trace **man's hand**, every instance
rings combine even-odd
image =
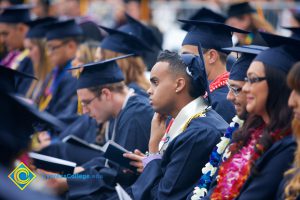
[[[142,173],[144,168],[143,165],[143,164],[142,160],[146,157],[142,152],[137,149],[133,152],[135,153],[127,153],[123,154],[123,156],[132,160],[129,164],[137,168],[137,172]]]
[[[38,142],[37,140],[38,143],[34,144],[33,150],[38,151],[39,151],[48,146],[51,144],[51,138],[49,134],[48,135],[47,131],[45,131],[37,133],[37,138]]]
[[[75,167],[74,172],[74,174],[77,174],[85,170],[83,167],[79,166],[77,167]]]
[[[155,153],[159,151],[159,143],[163,137],[166,131],[166,121],[167,117],[166,115],[162,115],[158,113],[155,113],[152,120],[151,125],[151,134],[149,142],[149,152]]]

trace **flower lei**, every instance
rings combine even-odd
[[[220,75],[212,82],[211,82],[209,86],[210,92],[211,93],[215,90],[226,85],[227,82],[229,77],[229,72],[226,72]]]
[[[190,200],[197,200],[202,198],[207,195],[207,190],[210,185],[212,181],[212,178],[215,174],[217,170],[218,165],[219,165],[221,160],[221,156],[225,151],[225,150],[229,144],[232,137],[233,132],[234,132],[240,127],[243,125],[243,120],[241,120],[236,116],[235,116],[224,134],[221,138],[221,140],[216,146],[213,150],[210,156],[209,162],[202,168],[202,172],[203,174],[200,179],[197,186],[194,188],[193,195]]]
[[[247,180],[251,172],[251,169],[254,164],[262,154],[265,150],[265,147],[261,144],[259,142],[263,132],[264,125],[252,131],[250,140],[240,151],[232,156],[219,167],[218,182],[216,187],[211,196],[211,200],[225,200],[223,199],[230,200],[235,199],[240,193],[241,188]],[[277,141],[290,134],[291,132],[290,130],[284,131],[278,130],[270,134],[273,142]],[[235,143],[230,147],[231,149],[236,148],[238,144]]]

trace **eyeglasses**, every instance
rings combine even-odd
[[[254,77],[248,78],[250,77],[246,77],[245,76],[244,81],[250,83],[251,84],[260,82],[267,79],[266,77]]]
[[[97,98],[99,96],[95,96],[95,97],[89,100],[81,101],[81,105],[82,107],[86,107],[91,104],[93,100]]]
[[[228,88],[232,93],[233,91],[234,96],[238,96],[241,91],[242,91],[242,87],[237,88],[239,87],[235,87],[231,86],[228,82],[226,83]]]
[[[65,45],[68,41],[65,41],[60,44],[55,46],[50,46],[50,45],[46,47],[48,52],[52,52],[55,51],[55,50],[60,48]]]

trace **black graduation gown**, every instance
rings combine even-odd
[[[139,86],[134,82],[133,82],[129,84],[128,83],[128,87],[134,89],[135,93],[146,97],[148,98],[149,96],[146,91]]]
[[[7,169],[0,167],[0,199],[3,200],[32,200],[36,199],[51,200],[57,200],[57,198],[53,197],[34,191],[27,187],[27,188],[22,191],[8,178],[9,173]]]
[[[59,83],[53,92],[51,101],[50,102],[45,110],[46,111],[55,116],[64,120],[65,116],[71,116],[75,113],[77,113],[77,107],[74,107],[75,102],[77,102],[76,83],[76,78],[73,77],[66,69],[67,69],[71,66],[70,61],[69,61],[63,69],[58,73],[64,73]],[[49,74],[45,80],[49,80],[51,74]],[[74,109],[70,109],[69,107],[70,106]]]
[[[227,86],[223,86],[215,90],[211,93],[210,94],[212,108],[228,123],[230,123],[235,115],[235,110],[234,106],[231,102],[226,99],[228,92],[229,92]]]
[[[154,113],[148,99],[140,95],[136,95],[129,98],[125,108],[120,112],[116,128],[115,142],[119,144],[129,151],[133,151],[138,149],[144,152],[148,149],[148,144],[150,136],[151,122]],[[124,174],[118,164],[110,162],[110,168],[105,167],[105,160],[103,157],[99,157],[92,160],[86,165],[84,165],[86,170],[81,174],[88,174],[91,176],[98,175],[104,178],[98,179],[85,180],[77,179],[68,179],[69,191],[68,195],[70,199],[75,199],[89,195],[97,191],[98,192],[107,191],[107,188],[110,192],[117,181],[123,184],[131,184],[138,177],[134,174]]]
[[[294,153],[296,149],[296,143],[292,137],[293,136],[289,136],[272,145],[272,147],[264,153],[260,159],[256,162],[255,167],[259,173],[252,173],[250,177],[246,182],[241,190],[240,196],[236,198],[237,200],[268,199],[275,199],[277,190],[280,183],[282,181],[284,172],[291,166],[294,158]]]
[[[250,176],[242,188],[240,194],[235,200],[242,200],[265,199],[275,199],[278,188],[283,178],[284,173],[292,164],[294,156],[294,152],[296,149],[296,143],[292,136],[288,136],[273,144],[257,161],[254,166],[257,172],[252,172]],[[208,191],[208,196],[203,199],[208,199],[212,192],[215,186],[216,182],[214,180],[213,187]]]
[[[280,184],[278,188],[276,199],[277,200],[285,200],[285,198],[284,191],[286,186],[292,178],[294,176],[291,174],[287,175],[289,176],[284,176],[284,177]],[[300,195],[298,195],[296,199],[296,200],[300,200]]]
[[[186,197],[193,188],[201,174],[201,170],[208,161],[210,153],[217,143],[219,142],[221,134],[225,131],[228,125],[214,110],[209,110],[206,117],[202,118],[193,119],[187,129],[173,140],[169,145],[161,159],[152,160],[146,167],[136,182],[130,187],[125,189],[134,200],[149,199],[172,199],[176,200],[185,199]],[[111,195],[111,199],[118,199],[117,195]]]
[[[17,77],[16,80],[16,92],[21,95],[25,96],[32,82],[32,81],[36,81],[29,78],[23,78]],[[33,65],[32,62],[29,57],[25,57],[20,63],[17,69],[18,71],[32,75],[34,75]]]

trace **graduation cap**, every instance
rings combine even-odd
[[[269,48],[265,46],[251,45],[247,45],[245,46],[239,46],[224,48],[222,49],[226,51],[233,52],[242,53],[240,57],[238,59],[232,66],[231,71],[230,69],[229,79],[239,81],[244,81],[245,76],[246,78],[247,71],[250,65],[253,60],[257,55],[258,54],[267,49]]]
[[[1,91],[0,92],[0,103],[2,106],[0,110],[0,118],[1,122],[0,125],[0,141],[2,150],[5,150],[9,153],[5,155],[1,155],[1,160],[9,160],[11,156],[17,156],[13,154],[15,154],[21,150],[27,148],[30,138],[30,136],[35,130],[34,126],[42,124],[48,127],[54,127],[61,130],[65,128],[65,125],[54,117],[44,112],[40,112],[36,107],[28,103],[20,97]],[[9,158],[3,158],[3,156],[7,156]]]
[[[68,38],[69,37],[73,37],[82,36],[83,32],[80,26],[77,24],[76,23],[74,19],[69,19],[71,20],[58,21],[50,24],[46,26],[47,31],[46,36],[47,40],[60,39]]]
[[[194,86],[194,90],[198,92],[199,92],[198,96],[202,96],[206,94],[204,93],[207,92],[209,101],[210,102],[209,88],[209,84],[207,78],[207,77],[204,60],[200,44],[199,45],[198,47],[199,51],[199,56],[198,56],[191,54],[181,54],[180,56],[182,60],[186,66],[186,71],[188,75],[192,78],[192,85]]]
[[[144,42],[137,37],[133,35],[131,35],[122,31],[108,28],[107,27],[99,26],[101,28],[106,31],[109,35],[104,38],[101,42],[100,47],[104,49],[106,49],[120,53],[126,54],[130,54],[141,55],[146,52],[152,52],[152,49]]]
[[[161,48],[161,42],[159,42],[153,31],[145,25],[140,22],[129,15],[130,14],[125,13],[127,23],[117,29],[128,34],[133,35],[144,41],[148,44],[152,44],[156,45],[160,50]]]
[[[87,64],[77,67],[71,68],[68,70],[83,68],[83,70],[80,75],[77,81],[77,89],[89,88],[91,87],[120,82],[124,80],[124,77],[122,72],[118,65],[117,66],[116,60],[117,60],[129,57],[129,56],[133,56],[135,54],[127,54],[129,55],[125,55],[106,60]]]
[[[230,5],[227,12],[227,16],[228,18],[233,17],[234,17],[246,14],[254,13],[257,11],[248,3],[250,2],[241,2],[243,3],[238,3],[232,4]]]
[[[299,45],[300,43],[300,38],[294,37],[286,37],[278,35],[276,35],[264,32],[259,32],[259,33],[263,39],[267,44],[270,47],[276,47],[282,45]]]
[[[184,23],[189,24],[194,26],[194,28],[188,32],[184,39],[182,43],[182,45],[193,45],[198,46],[199,43],[201,43],[202,47],[208,49],[215,49],[218,51],[222,51],[222,48],[230,46],[233,46],[232,39],[232,33],[235,32],[247,34],[249,32],[226,25],[222,23],[214,22],[210,22],[191,20],[177,20]]]
[[[37,78],[31,75],[9,68],[2,65],[0,65],[0,91],[2,91],[14,93],[16,92],[16,79],[17,77],[24,78],[36,79],[37,81]]]
[[[297,39],[300,40],[300,27],[282,27],[289,30],[292,32],[291,38]]]
[[[189,20],[209,21],[215,22],[224,23],[226,19],[226,17],[213,11],[209,9],[204,7],[204,8],[199,9],[196,13],[189,18]],[[181,28],[186,31],[189,31],[192,27],[192,25],[188,24],[183,24]]]
[[[30,21],[30,12],[29,10],[33,7],[30,5],[26,4],[22,4],[20,5],[16,5],[3,8],[2,7],[2,12],[0,15],[0,22],[5,23],[24,23]]]
[[[265,64],[282,71],[282,72],[287,73],[295,62],[299,60],[300,60],[300,52],[296,50],[300,47],[300,40],[294,38],[281,36],[268,33],[260,32],[260,33],[262,37],[271,48],[262,52],[256,56],[254,60],[262,62]]]
[[[47,30],[46,26],[57,21],[57,18],[51,17],[46,17],[44,18],[40,18],[26,23],[29,27],[29,29],[26,35],[26,38],[44,38],[46,36]]]

